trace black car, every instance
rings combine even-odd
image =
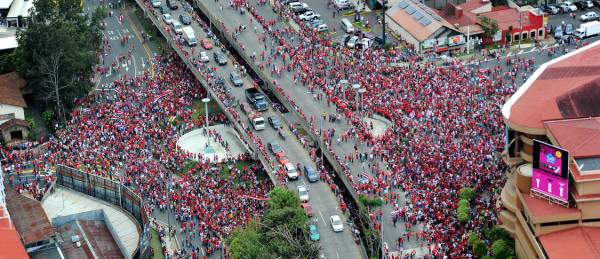
[[[277,118],[269,116],[268,118],[268,122],[272,128],[276,130],[282,128],[282,124],[280,120]]]
[[[167,0],[167,5],[171,10],[175,10],[178,9],[178,5],[176,0]]]
[[[169,8],[165,6],[161,6],[160,8],[161,14],[165,14],[170,13],[170,9]]]
[[[594,6],[599,7],[600,9],[600,0],[593,0],[592,2]]]
[[[276,142],[271,142],[269,143],[268,144],[268,149],[274,154],[280,153],[284,151],[283,150],[281,146]]]
[[[185,25],[190,25],[192,21],[191,17],[187,14],[181,14],[179,18],[180,18],[181,23]]]
[[[227,64],[227,60],[226,56],[222,53],[218,52],[214,52],[213,56],[215,61],[216,61],[218,65],[225,65]]]
[[[572,3],[577,7],[578,10],[583,10],[587,8],[586,4],[582,1],[577,1]]]

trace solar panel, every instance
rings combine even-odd
[[[412,14],[417,11],[416,10],[414,7],[410,6],[409,7],[405,9],[408,14]]]
[[[415,20],[418,20],[422,18],[423,16],[423,14],[417,11],[418,12],[416,12],[411,15],[413,16]]]
[[[429,19],[425,17],[422,17],[419,21],[423,26],[427,26],[433,22]]]
[[[403,9],[404,9],[408,6],[410,5],[406,2],[404,1],[400,1],[402,2],[399,2],[398,6]]]

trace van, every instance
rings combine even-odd
[[[341,19],[341,28],[347,33],[352,33],[354,32],[354,28],[352,23],[346,18],[342,18],[344,19]]]
[[[182,28],[184,38],[188,45],[188,46],[193,47],[197,45],[197,40],[195,36],[195,33],[192,27],[188,26],[186,26]]]

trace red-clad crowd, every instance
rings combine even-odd
[[[34,174],[53,165],[62,164],[93,174],[101,175],[133,187],[147,202],[149,211],[170,209],[181,226],[182,237],[202,243],[204,254],[209,255],[221,248],[221,237],[225,237],[237,226],[243,225],[264,211],[264,198],[272,187],[263,168],[252,161],[248,154],[230,158],[219,164],[208,158],[182,171],[194,156],[179,149],[176,144],[179,137],[192,129],[204,127],[204,117],[193,118],[192,102],[207,96],[207,92],[193,76],[182,62],[173,55],[164,58],[156,57],[157,76],[153,79],[149,73],[133,78],[125,76],[112,84],[111,91],[93,93],[77,101],[66,127],[57,130],[56,135],[50,139],[43,152],[28,150],[5,150],[6,160],[4,167],[10,173],[22,173],[25,162],[33,164]],[[208,118],[210,124],[228,124],[227,118],[221,113],[215,112]],[[190,243],[186,247],[189,255],[196,258],[200,255],[200,246]],[[243,161],[249,165],[242,168],[225,168]],[[156,211],[155,215],[164,213]]]
[[[496,223],[494,192],[501,186],[503,169],[499,156],[504,144],[504,128],[499,108],[514,91],[520,74],[532,73],[533,59],[517,59],[485,69],[476,65],[464,67],[456,61],[447,61],[440,66],[432,63],[416,62],[419,58],[407,59],[407,51],[375,49],[355,50],[335,43],[330,35],[317,32],[298,22],[301,28],[298,32],[281,26],[277,19],[266,19],[261,15],[265,8],[244,1],[245,6],[267,33],[258,37],[259,42],[264,42],[265,51],[253,57],[259,68],[270,72],[273,77],[286,71],[296,85],[301,85],[313,92],[317,101],[325,100],[329,106],[336,106],[336,119],[343,115],[350,128],[337,136],[329,129],[323,129],[323,139],[329,138],[329,151],[337,154],[338,160],[358,193],[382,197],[394,207],[394,220],[406,221],[408,233],[397,238],[400,244],[412,235],[421,240],[421,246],[428,245],[430,254],[460,257],[468,253],[465,233]],[[483,217],[475,217],[466,224],[458,223],[455,213],[458,199],[458,190],[463,187],[472,187],[482,195],[475,200],[474,207]],[[360,114],[365,117],[382,116],[390,120],[392,125],[382,136],[371,135],[372,124],[363,123]],[[318,133],[317,114],[306,114],[275,80],[276,88],[312,127],[313,132]],[[332,138],[339,138],[338,143],[355,141],[354,150],[346,153],[335,153]],[[352,174],[348,166],[356,159],[368,160],[370,170]],[[275,2],[275,11],[286,19],[296,17]],[[364,106],[360,109],[353,83],[366,90],[361,97]],[[400,190],[404,191],[407,203],[400,204]],[[416,224],[421,224],[423,231],[411,231]],[[357,146],[363,144],[369,148],[364,154]],[[411,60],[403,66],[393,66],[404,60]],[[266,42],[275,42],[270,49]]]

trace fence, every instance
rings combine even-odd
[[[145,237],[150,232],[144,231],[149,223],[148,216],[143,209],[143,201],[140,196],[133,192],[132,190],[116,181],[111,180],[100,176],[89,174],[73,168],[62,165],[56,166],[56,184],[60,185],[102,200],[119,207],[130,213],[138,221],[138,232],[143,234],[140,238],[140,243],[134,254],[133,258],[143,258],[150,253],[150,247],[149,238]]]

